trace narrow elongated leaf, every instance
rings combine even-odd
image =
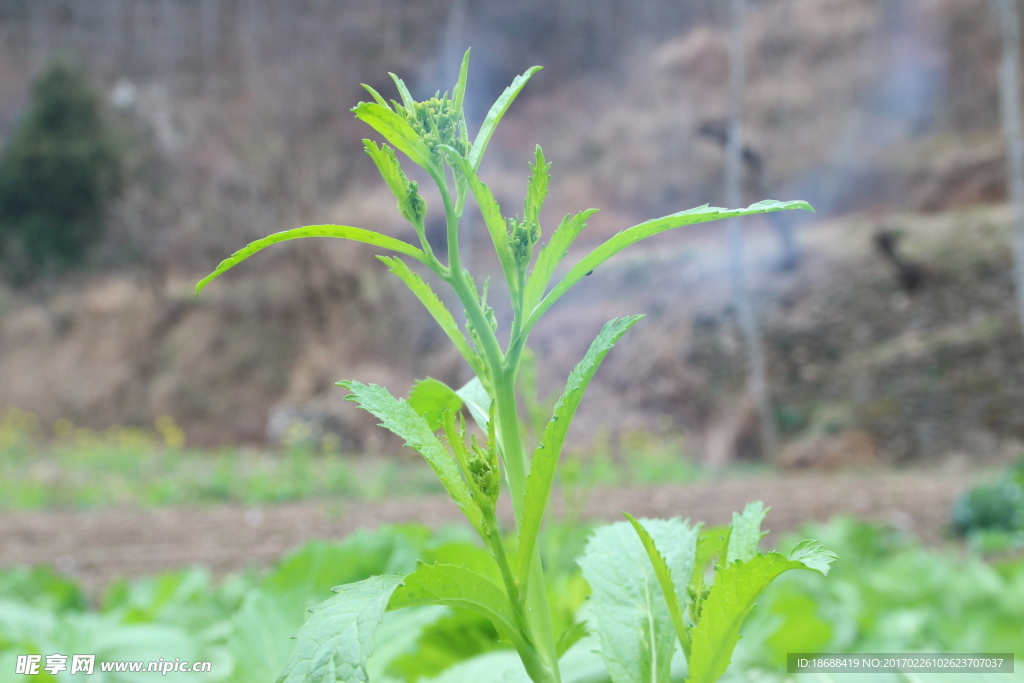
[[[692,654],[689,661],[690,683],[714,683],[727,669],[739,637],[740,627],[761,593],[779,576],[790,569],[807,568],[822,571],[836,556],[832,553],[820,550],[820,546],[811,545],[800,544],[799,559],[791,559],[779,553],[757,554],[748,561],[737,561],[727,566],[719,565],[710,593],[703,604],[700,620],[692,631]]]
[[[754,501],[746,505],[742,515],[734,512],[731,525],[725,562],[726,566],[736,561],[748,561],[757,554],[760,541],[768,532],[761,532],[761,525],[766,516],[769,509],[764,508],[763,503],[759,501]]]
[[[362,84],[362,87],[368,91],[377,103],[383,106],[387,107],[389,106],[387,102],[375,89],[370,86],[366,84]]]
[[[381,420],[381,425],[405,440],[406,444],[423,455],[453,500],[461,509],[474,528],[483,535],[484,527],[481,513],[473,502],[470,490],[462,478],[454,461],[445,447],[434,433],[427,421],[422,417],[404,400],[395,398],[384,388],[377,385],[364,385],[356,381],[349,380],[337,383],[353,393],[346,399],[355,401],[363,408]]]
[[[535,162],[530,164],[531,174],[527,188],[527,194],[524,204],[524,219],[528,222],[538,222],[540,212],[547,194],[550,177],[549,171],[551,164],[545,160],[541,147],[537,145],[535,149]]]
[[[514,609],[503,591],[484,576],[464,567],[447,564],[421,564],[414,572],[405,577],[402,586],[395,591],[388,606],[388,611],[419,605],[442,605],[470,610],[489,619],[504,637],[518,647],[529,647]]]
[[[473,351],[454,318],[437,295],[421,277],[410,269],[408,265],[400,259],[394,257],[378,256],[378,259],[388,266],[390,271],[400,278],[418,299],[432,316],[476,374],[483,372],[483,367],[477,354]]]
[[[585,227],[587,219],[597,211],[597,209],[589,209],[571,216],[566,215],[548,242],[541,250],[526,285],[524,296],[524,310],[529,312],[539,303],[558,265],[567,254],[573,242]]]
[[[603,360],[623,334],[643,316],[631,316],[606,323],[581,361],[570,374],[564,391],[556,404],[551,418],[546,426],[533,458],[526,484],[526,494],[522,524],[520,528],[520,557],[519,576],[526,576],[553,483],[558,461],[569,427],[587,386]]]
[[[471,414],[482,431],[487,432],[490,419],[490,412],[491,398],[487,391],[478,377],[475,377],[455,392],[465,403]]]
[[[601,647],[600,653],[615,683],[663,683],[669,681],[669,669],[675,649],[676,634],[656,576],[640,539],[627,521],[599,528],[589,540],[579,564],[593,591],[588,605]],[[671,574],[678,582],[692,573],[697,530],[678,520],[646,520],[640,520],[664,555]]]
[[[516,97],[536,71],[541,70],[541,66],[534,66],[515,78],[494,103],[485,118],[469,152],[469,161],[473,169],[478,169],[484,152],[496,127]]]
[[[415,102],[415,101],[403,80],[394,73],[389,72],[389,76],[391,77],[397,88],[403,101],[404,107],[411,107]]]
[[[665,231],[689,225],[722,219],[790,209],[814,210],[807,202],[801,201],[782,202],[774,200],[763,200],[744,209],[725,209],[706,205],[642,223],[618,233],[598,247],[573,267],[545,298],[537,305],[524,325],[524,330],[529,331],[540,317],[562,296],[576,283],[602,263],[625,248],[646,238]]]
[[[422,250],[406,242],[371,231],[349,226],[337,225],[315,225],[279,232],[251,243],[221,262],[213,272],[198,283],[196,287],[197,296],[208,283],[229,269],[270,245],[287,240],[310,237],[333,237],[371,244],[410,256],[422,262],[427,263],[426,256]]]
[[[685,581],[689,581],[689,576],[685,575],[674,578],[664,557],[658,549],[652,537],[643,525],[632,516],[627,513],[623,513],[638,535],[650,560],[663,595],[678,639],[686,656],[690,656],[690,640],[683,616],[683,607],[677,591],[677,585],[675,578]]]
[[[463,108],[463,104],[468,78],[468,72],[471,49],[467,49],[464,55],[461,65],[458,79],[452,94],[452,99],[455,111],[461,112]]]
[[[461,409],[463,402],[453,389],[441,381],[429,377],[415,382],[410,393],[408,402],[418,414],[423,417],[434,431],[438,430],[442,425],[444,413],[449,411],[454,413]]]
[[[488,230],[510,289],[515,292],[517,288],[516,271],[514,263],[508,249],[508,230],[500,207],[489,188],[479,178],[475,170],[466,158],[461,156],[453,148],[442,146],[446,153],[449,162],[465,179],[475,199]]]
[[[358,104],[353,110],[357,118],[363,121],[379,132],[395,147],[403,152],[415,163],[427,170],[434,176],[437,169],[429,149],[420,139],[404,117],[387,107],[378,103],[363,103]]]
[[[277,683],[332,683],[369,682],[365,666],[373,648],[373,637],[393,593],[403,580],[402,576],[389,575],[373,577],[359,582],[334,588],[337,595],[310,609],[312,615],[298,633],[295,649],[282,674]]]

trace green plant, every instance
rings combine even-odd
[[[86,248],[101,235],[106,208],[119,190],[121,179],[119,154],[105,126],[98,98],[80,71],[63,61],[55,61],[33,83],[31,104],[27,114],[15,130],[0,160],[0,247],[16,248],[32,266],[48,264],[63,268],[80,262]]]
[[[618,233],[571,267],[549,291],[557,267],[595,210],[565,217],[536,257],[533,251],[541,240],[540,214],[548,189],[550,164],[537,146],[521,215],[507,218],[478,173],[484,152],[499,121],[538,66],[515,79],[489,111],[476,138],[470,141],[463,106],[470,54],[467,50],[454,91],[416,103],[402,80],[392,75],[403,101],[390,103],[366,85],[374,101],[357,105],[353,112],[394,146],[364,140],[365,148],[398,201],[398,208],[419,236],[419,246],[364,229],[337,225],[308,226],[271,235],[236,252],[197,285],[197,293],[210,281],[270,244],[301,237],[326,236],[353,240],[388,249],[419,262],[454,291],[466,314],[464,331],[428,283],[401,258],[378,256],[426,307],[474,372],[476,378],[457,391],[432,378],[416,383],[408,400],[396,398],[383,387],[343,380],[353,399],[424,457],[488,548],[500,578],[496,583],[472,568],[450,564],[425,564],[408,574],[386,574],[336,588],[337,596],[313,609],[280,681],[364,681],[375,629],[386,611],[426,605],[457,606],[483,615],[516,650],[527,674],[533,681],[560,682],[559,657],[586,632],[580,622],[554,633],[538,541],[566,434],[586,387],[613,346],[641,316],[613,320],[606,324],[572,373],[531,458],[525,454],[516,385],[529,334],[541,317],[573,286],[621,249],[666,230],[711,220],[788,209],[811,209],[805,202],[762,201],[746,209],[729,210],[704,206],[641,223]],[[779,572],[798,565],[825,571],[832,556],[813,545],[801,545],[793,556],[756,555],[760,518],[749,510],[726,536],[713,591],[706,594],[702,573],[716,546],[714,539],[699,543],[697,530],[681,522],[652,523],[650,535],[636,522],[666,600],[657,608],[648,589],[643,613],[663,626],[662,610],[668,609],[687,655],[692,627],[694,681],[712,681],[727,666],[738,626],[757,593]],[[460,219],[472,195],[491,237],[510,299],[512,320],[505,345],[499,342],[497,316],[488,301],[489,281],[480,286],[461,264]],[[637,646],[652,654],[655,663],[604,647],[603,654],[615,681],[666,680],[673,649],[671,632],[639,629]],[[398,161],[395,148],[421,168],[438,187],[447,227],[447,262],[436,255],[424,229],[427,204]],[[503,536],[495,513],[503,469],[518,531],[512,544]],[[620,543],[622,527],[613,527],[590,543],[584,562],[593,568],[622,557],[602,550],[606,542]],[[687,624],[673,586],[695,586]],[[651,590],[643,565],[633,562],[621,569]],[[459,412],[465,406],[485,436],[478,439]],[[616,628],[616,619],[596,618],[599,633]],[[729,590],[740,592],[742,600],[721,603]],[[666,562],[654,549],[655,542],[668,553]],[[602,644],[618,641],[614,632]],[[712,658],[703,670],[695,664]]]

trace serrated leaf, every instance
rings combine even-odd
[[[670,664],[675,650],[676,635],[655,574],[642,543],[628,522],[621,522],[597,529],[589,540],[579,564],[593,592],[588,604],[601,647],[601,655],[614,683],[661,683],[668,680]],[[679,582],[692,572],[697,531],[679,520],[645,520],[643,524],[664,554],[671,575]]]
[[[814,210],[807,202],[801,201],[780,202],[775,200],[763,200],[744,209],[725,209],[706,205],[642,223],[618,233],[598,247],[573,267],[542,301],[536,306],[522,328],[528,332],[549,308],[574,285],[603,262],[627,247],[656,234],[684,226],[728,218],[792,209]]]
[[[725,564],[731,564],[735,561],[748,561],[757,554],[760,541],[768,532],[761,532],[761,525],[768,512],[761,501],[754,501],[746,505],[742,514],[733,512],[732,522],[730,528]]]
[[[802,563],[806,568],[816,571],[827,577],[831,563],[839,558],[834,552],[823,549],[821,543],[816,540],[810,539],[800,542],[788,556],[790,560]]]
[[[454,413],[462,408],[463,402],[453,389],[441,381],[429,377],[422,380],[417,380],[412,387],[408,401],[409,405],[426,420],[432,430],[435,431],[441,428],[443,414],[449,411]]]
[[[444,149],[449,162],[465,179],[476,201],[490,236],[507,282],[511,291],[515,292],[517,288],[516,269],[508,248],[508,229],[500,207],[488,186],[483,183],[468,160],[451,147],[441,145],[439,149]]]
[[[409,194],[409,180],[402,169],[393,149],[385,144],[379,147],[371,140],[365,138],[363,142],[365,151],[371,157],[383,179],[397,200],[400,213],[419,230],[422,226],[423,220],[417,217],[411,204]]]
[[[684,653],[689,657],[690,651],[690,640],[683,616],[683,608],[673,576],[665,558],[658,549],[651,535],[641,523],[628,513],[623,513],[636,532],[642,543],[650,561],[664,598],[677,636]],[[684,575],[677,577],[683,581],[689,581],[689,576]],[[694,552],[696,557],[696,538],[694,544]]]
[[[515,610],[503,591],[488,579],[474,571],[460,566],[445,564],[422,564],[413,572],[404,578],[403,585],[393,593],[388,611],[422,605],[442,605],[470,610],[489,619],[502,636],[518,647],[531,647],[524,635]]]
[[[351,240],[378,246],[410,256],[424,263],[428,262],[426,256],[422,250],[406,242],[371,231],[349,226],[337,225],[315,225],[279,232],[251,243],[221,262],[214,271],[199,282],[196,287],[196,296],[212,280],[244,260],[272,244],[293,239],[312,237],[331,237]]]
[[[566,215],[547,243],[540,251],[533,269],[527,282],[524,294],[524,310],[528,312],[533,310],[540,301],[558,265],[567,254],[569,249],[576,238],[586,226],[586,222],[590,216],[597,212],[597,209],[589,209],[571,216]]]
[[[527,480],[523,518],[519,533],[520,551],[519,576],[526,576],[549,497],[562,448],[572,420],[587,387],[601,363],[616,343],[642,316],[629,316],[606,323],[580,362],[569,375],[564,391],[554,408],[552,416],[546,426],[534,455]]]
[[[832,553],[800,544],[800,560],[791,559],[779,553],[759,554],[747,561],[737,561],[727,566],[719,565],[712,588],[702,607],[700,619],[691,631],[692,651],[689,661],[690,683],[714,683],[727,669],[739,637],[740,627],[761,593],[779,576],[790,569],[803,568],[830,562],[835,558]]]
[[[526,198],[524,204],[524,218],[527,223],[539,222],[539,215],[548,191],[550,176],[549,171],[551,164],[546,162],[541,146],[537,145],[535,149],[535,162],[530,164],[531,175],[528,181]]]
[[[382,421],[380,425],[405,440],[406,445],[421,453],[435,473],[450,496],[478,532],[484,535],[484,525],[481,512],[473,502],[470,490],[462,478],[452,457],[424,418],[419,415],[407,401],[395,398],[384,388],[377,385],[364,385],[356,381],[349,380],[337,383],[353,392],[347,399],[355,402]]]
[[[402,280],[432,316],[476,374],[481,374],[483,368],[476,353],[472,349],[455,320],[438,296],[420,276],[411,270],[405,262],[398,258],[382,256],[378,256],[379,260],[389,267],[390,271]]]
[[[482,431],[487,432],[490,420],[490,412],[491,398],[479,377],[475,377],[455,392],[465,403],[475,421]]]
[[[408,156],[415,163],[428,171],[433,176],[437,175],[436,165],[429,149],[420,139],[404,117],[387,107],[376,102],[372,103],[361,102],[352,110],[358,118],[366,123],[383,135],[388,142]]]
[[[298,632],[294,651],[277,683],[333,683],[368,682],[366,667],[367,660],[372,652],[374,635],[393,593],[402,582],[403,576],[392,575],[375,577],[335,588],[337,595],[310,609],[312,615]]]
[[[474,141],[468,156],[468,160],[473,169],[478,169],[484,152],[496,127],[516,97],[536,71],[541,70],[541,66],[533,66],[521,75],[516,77],[513,81],[503,92],[491,107]]]

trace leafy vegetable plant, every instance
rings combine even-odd
[[[462,328],[429,284],[402,257],[378,256],[424,305],[475,373],[474,380],[457,390],[431,378],[416,383],[408,399],[395,398],[386,388],[350,380],[338,383],[351,392],[350,398],[421,453],[489,550],[502,578],[499,584],[465,566],[423,563],[412,573],[379,576],[336,588],[337,595],[312,609],[280,681],[365,681],[375,631],[386,611],[421,605],[442,605],[466,609],[486,617],[517,652],[528,677],[537,682],[561,682],[560,656],[588,631],[582,623],[554,633],[537,544],[565,438],[584,391],[612,347],[641,317],[633,316],[607,322],[571,375],[530,457],[525,450],[515,387],[529,335],[540,318],[584,276],[626,247],[664,231],[701,222],[788,209],[813,210],[805,201],[762,201],[747,208],[730,210],[705,206],[647,221],[617,233],[556,278],[559,266],[594,210],[566,216],[535,255],[542,236],[540,214],[548,189],[550,165],[538,145],[531,165],[522,215],[508,217],[477,173],[496,126],[538,66],[517,77],[493,105],[472,141],[463,109],[469,58],[467,50],[454,91],[417,103],[402,80],[392,74],[402,102],[390,102],[366,85],[373,101],[357,104],[354,114],[386,139],[386,145],[364,140],[364,146],[420,240],[418,245],[356,227],[337,225],[309,226],[270,235],[233,254],[197,285],[197,293],[211,280],[271,244],[301,237],[330,236],[372,244],[418,262],[454,292],[466,314]],[[825,571],[833,557],[808,541],[788,556],[756,553],[762,510],[755,505],[737,518],[722,539],[678,521],[631,521],[635,534],[625,522],[597,531],[580,563],[595,592],[591,604],[603,659],[614,681],[667,681],[676,635],[690,663],[690,681],[713,681],[726,669],[743,618],[762,589],[780,572],[799,566]],[[511,303],[511,329],[499,336],[497,318],[488,300],[488,282],[479,285],[461,263],[460,220],[472,196],[492,240]],[[427,204],[401,165],[396,149],[424,171],[438,188],[447,228],[447,254],[441,259],[424,231]],[[501,529],[495,512],[503,474],[515,517],[515,533],[510,537]],[[461,409],[466,408],[485,436],[480,439],[469,431]],[[718,562],[712,585],[703,569],[717,554]]]

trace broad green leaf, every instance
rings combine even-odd
[[[800,544],[798,559],[791,559],[779,553],[759,554],[747,561],[737,561],[726,566],[719,565],[712,588],[702,607],[700,619],[691,631],[692,651],[689,663],[690,674],[689,683],[714,683],[727,669],[739,637],[740,627],[761,593],[781,574],[791,569],[808,568],[820,571],[835,559],[835,554],[820,549],[820,545]]]
[[[725,209],[706,205],[653,220],[634,226],[618,233],[598,247],[573,267],[548,295],[534,308],[524,326],[524,331],[529,331],[537,321],[556,301],[585,276],[602,263],[628,246],[661,232],[689,225],[722,219],[790,209],[814,210],[807,202],[801,201],[782,202],[774,200],[763,200],[744,209]]]
[[[373,577],[356,583],[335,587],[337,595],[310,609],[312,616],[299,631],[296,637],[298,641],[284,671],[278,679],[278,683],[330,683],[369,682],[365,666],[373,648],[373,639],[391,597],[402,581],[402,576],[391,575]]]
[[[470,489],[462,478],[454,461],[445,447],[435,434],[426,420],[418,414],[407,401],[393,397],[385,388],[375,385],[364,385],[356,381],[349,380],[337,383],[353,393],[346,399],[356,401],[361,407],[382,420],[381,425],[405,440],[406,444],[423,455],[451,497],[477,531],[484,535],[484,526],[481,512],[473,502]]]
[[[548,191],[548,186],[550,179],[549,171],[551,164],[545,160],[541,146],[537,145],[535,149],[535,162],[530,164],[531,174],[528,182],[526,198],[524,204],[524,219],[529,223],[535,222],[539,223],[539,215]]]
[[[676,634],[656,576],[641,541],[629,523],[621,522],[597,529],[589,540],[579,564],[593,592],[588,605],[601,646],[601,655],[614,683],[663,683],[668,681],[670,666],[676,647]],[[663,553],[672,576],[680,583],[692,573],[697,530],[678,520],[646,520],[640,520]]]
[[[359,103],[353,110],[357,117],[379,132],[393,145],[404,153],[415,163],[428,171],[433,176],[437,175],[436,165],[429,149],[421,140],[403,116],[389,108],[378,103]]]
[[[437,295],[421,277],[410,269],[408,265],[400,259],[394,257],[378,256],[378,259],[388,266],[390,271],[400,278],[420,301],[432,316],[476,374],[480,374],[484,370],[480,360],[469,344],[452,315]]]
[[[475,377],[454,393],[463,400],[480,429],[487,433],[490,420],[490,408],[492,399],[478,377]]]
[[[467,49],[464,55],[461,65],[458,79],[452,94],[452,99],[455,110],[461,112],[463,108],[463,103],[468,77],[468,72],[471,49]]]
[[[742,514],[734,512],[730,529],[727,552],[725,562],[726,566],[736,561],[747,562],[757,554],[760,541],[768,532],[761,532],[761,525],[769,509],[764,508],[762,502],[756,501],[747,504]]]
[[[488,579],[468,568],[446,564],[422,564],[405,578],[401,587],[396,590],[388,607],[389,611],[420,605],[441,605],[466,609],[482,615],[491,620],[501,635],[518,648],[532,648],[525,637],[514,608],[502,590]]]
[[[415,411],[425,419],[434,432],[442,427],[442,418],[444,413],[450,411],[454,413],[462,408],[463,402],[453,389],[441,381],[429,377],[414,383],[408,401]]]
[[[364,149],[374,162],[382,177],[397,200],[399,210],[403,217],[417,228],[418,233],[423,228],[423,217],[426,211],[426,202],[420,197],[419,201],[422,202],[422,208],[418,213],[412,203],[409,180],[402,169],[393,149],[385,144],[378,147],[372,140],[363,139]]]
[[[658,549],[653,539],[644,526],[631,515],[623,513],[633,527],[640,539],[649,558],[668,608],[677,637],[686,656],[690,656],[690,640],[683,616],[683,609],[672,574],[664,557]],[[683,575],[677,578],[688,581],[689,576]]]
[[[415,101],[403,80],[394,73],[389,72],[389,75],[394,82],[399,92],[405,107],[411,107],[415,102]]]
[[[479,178],[475,170],[466,158],[458,154],[453,148],[446,146],[438,146],[446,152],[449,163],[465,178],[477,204],[488,230],[510,289],[515,292],[517,288],[516,268],[508,249],[508,229],[500,207],[489,188]]]
[[[839,558],[834,552],[823,549],[821,543],[815,540],[808,539],[800,542],[788,556],[789,560],[802,563],[806,568],[820,572],[824,577],[828,575],[831,563]]]
[[[519,576],[526,576],[540,529],[562,448],[572,420],[587,387],[601,363],[616,343],[642,316],[631,316],[606,323],[579,364],[571,372],[562,395],[557,402],[534,455],[527,480],[523,518],[519,536],[520,544]]]
[[[470,150],[468,160],[473,169],[478,169],[484,152],[496,127],[516,97],[536,71],[541,70],[541,66],[534,66],[513,80],[512,84],[508,86],[492,106],[485,118]]]
[[[279,232],[251,243],[221,262],[213,272],[198,283],[196,287],[197,296],[208,283],[229,269],[270,245],[287,240],[310,237],[332,237],[352,240],[378,246],[410,256],[422,262],[427,263],[426,256],[422,250],[406,242],[374,232],[350,226],[336,225],[315,225]]]
[[[524,310],[528,312],[533,310],[541,300],[548,285],[558,265],[567,254],[569,249],[576,238],[586,226],[586,220],[598,210],[589,209],[571,216],[566,215],[548,242],[541,250],[526,285],[524,296]]]

